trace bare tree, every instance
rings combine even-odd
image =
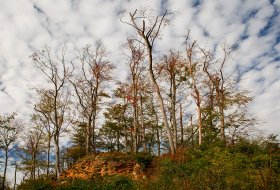
[[[182,103],[180,103],[180,108],[179,106],[180,112],[180,117],[179,115],[180,123],[179,121],[180,125],[180,138],[181,136],[180,140],[180,144],[183,145],[184,139],[184,135],[183,120],[183,114]]]
[[[43,135],[42,139],[46,140],[46,148],[47,156],[46,171],[46,175],[49,176],[50,172],[50,162],[51,146],[51,142],[53,139],[54,133],[55,131],[53,126],[51,122],[51,112],[47,110],[50,110],[50,108],[48,108],[50,104],[50,100],[48,96],[44,92],[44,90],[37,89],[38,101],[34,108],[37,113],[35,114],[38,121],[41,121],[37,124],[41,124],[44,129],[43,131]]]
[[[136,30],[141,39],[142,40],[136,40],[138,41],[145,46],[148,54],[148,63],[149,61],[148,69],[150,80],[153,86],[157,96],[161,111],[162,112],[165,129],[168,135],[168,137],[171,153],[173,154],[175,153],[175,149],[174,145],[171,131],[169,125],[166,112],[164,103],[160,88],[157,82],[154,74],[153,65],[153,53],[155,41],[159,38],[159,34],[164,24],[168,23],[168,19],[167,18],[168,14],[167,10],[160,16],[158,16],[153,19],[149,14],[144,11],[137,11],[137,8],[134,12],[129,14],[130,18],[129,22],[122,21],[122,18],[121,20],[122,22],[127,24],[132,27]]]
[[[70,80],[74,88],[77,99],[77,107],[80,114],[86,121],[87,125],[86,136],[86,153],[88,154],[92,149],[95,154],[96,149],[95,142],[95,135],[96,121],[98,113],[100,109],[100,103],[102,97],[109,97],[104,91],[104,87],[112,78],[112,72],[115,67],[107,58],[108,54],[108,50],[106,49],[101,41],[96,41],[95,46],[93,50],[90,46],[85,47],[79,57],[79,61],[81,66],[76,75],[72,76]]]
[[[158,71],[159,69],[160,76],[162,79],[167,81],[169,87],[169,91],[167,94],[168,98],[170,102],[170,113],[171,129],[173,130],[173,134],[175,149],[178,143],[178,132],[177,125],[176,110],[176,106],[178,102],[177,99],[178,92],[177,91],[181,84],[182,84],[183,80],[181,80],[181,72],[184,66],[184,59],[181,55],[180,52],[177,52],[170,50],[168,54],[163,55],[161,59],[159,64],[157,66]]]
[[[156,136],[157,152],[157,155],[160,156],[161,152],[161,141],[160,134],[159,123],[159,119],[157,111],[157,107],[154,102],[153,97],[151,97],[150,100],[150,108],[152,113],[154,117],[155,123],[155,128],[156,126],[155,130]]]
[[[57,58],[51,55],[51,49],[47,47],[40,51],[35,52],[31,57],[35,66],[42,72],[46,78],[49,86],[48,90],[39,89],[37,91],[40,95],[45,97],[47,101],[35,108],[37,112],[38,111],[46,117],[46,119],[49,119],[54,128],[54,133],[53,137],[55,148],[55,155],[56,159],[55,163],[56,175],[57,179],[59,177],[61,172],[60,163],[60,153],[59,140],[60,136],[63,131],[63,127],[66,123],[66,113],[69,107],[70,99],[70,93],[66,85],[67,80],[71,73],[67,68],[65,58],[66,48],[65,45],[61,51],[61,57]]]
[[[138,148],[137,143],[138,139],[137,138],[138,134],[139,122],[138,104],[139,100],[139,91],[140,75],[144,68],[143,67],[144,53],[144,49],[143,51],[140,43],[136,44],[134,40],[130,39],[127,39],[127,41],[123,46],[123,53],[127,58],[127,62],[129,66],[129,74],[128,81],[130,81],[131,91],[132,97],[128,97],[128,98],[132,105],[133,111],[133,134],[134,132],[133,139],[133,152],[138,152]]]
[[[201,60],[197,59],[196,54],[197,53],[195,49],[196,47],[196,41],[191,42],[193,43],[187,44],[186,54],[187,52],[187,65],[190,78],[190,82],[192,91],[192,97],[194,98],[197,110],[198,120],[198,137],[199,145],[203,144],[202,143],[202,127],[203,129],[202,122],[202,105],[201,107],[202,99],[202,95],[198,86],[199,81],[198,80],[197,74],[199,73],[199,67],[201,64]],[[188,41],[189,35],[189,33],[187,39]]]
[[[256,119],[252,116],[248,114],[247,109],[248,103],[252,101],[252,98],[249,96],[247,91],[242,90],[238,89],[235,80],[232,79],[231,75],[224,75],[224,67],[227,62],[229,57],[233,50],[224,43],[222,45],[223,57],[220,59],[216,58],[215,54],[208,50],[202,48],[198,48],[202,55],[203,69],[207,76],[206,82],[209,89],[209,100],[210,106],[213,110],[217,107],[220,126],[220,137],[223,142],[226,142],[226,130],[227,128],[231,139],[231,143],[235,143],[234,142],[237,136],[238,136],[256,123]]]
[[[42,152],[43,143],[44,127],[41,120],[40,119],[40,115],[34,115],[36,114],[32,115],[31,121],[34,125],[33,127],[29,129],[27,134],[25,136],[26,142],[23,148],[22,148],[29,156],[30,154],[31,159],[30,161],[26,161],[26,163],[30,163],[30,173],[30,177],[31,179],[35,179],[36,173],[36,168],[37,166],[39,170],[38,157],[41,150]]]
[[[230,49],[223,45],[223,47],[224,57],[223,57],[217,72],[213,73],[210,73],[209,68],[211,63],[218,63],[218,61],[214,61],[214,55],[209,51],[200,48],[200,50],[203,54],[204,58],[203,65],[203,70],[207,75],[211,82],[213,87],[212,89],[216,91],[215,92],[216,102],[219,110],[220,120],[220,135],[222,140],[225,141],[225,117],[224,113],[225,107],[225,93],[226,89],[225,88],[226,78],[225,78],[223,73],[223,69],[228,57],[230,54]]]

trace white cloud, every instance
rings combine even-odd
[[[280,80],[273,82],[268,88],[266,88],[265,92],[255,98],[254,103],[251,110],[259,117],[260,121],[264,122],[264,124],[260,126],[263,129],[268,133],[279,134],[279,130],[278,125],[279,127],[279,122],[280,104],[275,101],[271,101],[273,100],[277,100],[279,97],[280,93]]]

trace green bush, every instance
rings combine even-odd
[[[135,159],[138,164],[140,164],[140,165],[144,171],[145,170],[151,165],[149,164],[151,164],[154,157],[152,155],[141,153],[137,153],[139,154],[136,154],[134,159]]]
[[[136,189],[136,188],[133,181],[127,177],[123,176],[119,176],[116,175],[112,176],[108,176],[104,178],[105,182],[102,188],[102,189],[107,190],[132,190]]]
[[[51,180],[47,178],[38,178],[40,179],[31,180],[27,180],[23,182],[23,183],[19,185],[17,189],[20,190],[53,190],[53,184]]]
[[[279,149],[273,149],[274,152],[254,142],[240,142],[239,144],[229,147],[217,144],[215,145],[205,145],[198,147],[186,149],[185,150],[184,154],[178,156],[177,154],[175,160],[172,156],[162,159],[160,165],[160,173],[157,179],[139,185],[140,189],[176,189],[180,190],[197,189],[228,189],[232,190],[249,189],[279,189],[280,182],[279,184],[280,175],[279,170],[280,166]],[[185,157],[183,161],[178,161],[181,157]]]
[[[97,178],[93,180],[85,180],[77,179],[66,183],[62,185],[58,186],[56,190],[134,190],[135,186],[132,180],[124,176],[119,176],[116,175],[112,176],[106,176],[101,178]]]
[[[235,145],[228,147],[218,143],[214,145],[205,145],[184,149],[173,156],[167,155],[163,157],[154,159],[151,155],[143,154],[130,155],[129,160],[134,160],[138,163],[149,173],[154,176],[150,178],[134,181],[128,177],[115,175],[96,178],[89,180],[75,180],[62,183],[56,183],[46,179],[28,180],[19,186],[18,190],[47,190],[49,189],[58,190],[132,190],[137,189],[142,190],[198,190],[211,189],[240,190],[245,189],[260,190],[264,189],[277,190],[280,186],[280,150],[278,145],[263,145],[255,142],[243,141]]]

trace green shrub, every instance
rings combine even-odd
[[[172,157],[162,158],[160,165],[160,173],[157,179],[152,181],[148,181],[139,186],[139,189],[176,189],[180,190],[197,189],[228,189],[232,190],[247,189],[278,189],[279,185],[279,167],[280,169],[279,149],[272,149],[275,151],[269,153],[262,147],[256,143],[242,142],[241,143],[231,147],[227,147],[219,144],[215,145],[205,145],[193,148],[185,149],[184,157],[184,161],[178,161],[178,154],[176,158]]]
[[[53,184],[51,180],[47,178],[38,178],[40,179],[31,180],[27,180],[23,182],[23,183],[19,185],[17,189],[20,190],[53,190],[54,188]]]
[[[146,169],[146,172],[152,174],[151,178],[134,181],[128,177],[116,175],[106,176],[95,178],[90,181],[82,180],[75,180],[64,183],[57,184],[47,179],[29,180],[19,186],[19,190],[37,190],[41,189],[66,190],[132,190],[136,189],[141,190],[184,190],[209,189],[242,190],[250,189],[255,190],[268,189],[273,190],[279,189],[280,183],[280,151],[279,147],[270,147],[261,145],[255,142],[244,141],[232,146],[228,147],[218,143],[215,145],[205,145],[184,149],[173,156],[167,155],[163,157],[154,159],[152,156],[145,154],[130,155],[126,157],[129,161],[134,160],[142,166],[142,169]],[[116,158],[120,159],[121,155],[116,155]]]
[[[116,175],[112,176],[108,176],[97,178],[93,180],[86,180],[76,179],[72,181],[66,183],[57,187],[57,190],[133,190],[136,188],[133,181],[130,179],[124,176],[119,176]]]
[[[132,190],[136,189],[136,188],[133,181],[127,177],[123,176],[119,176],[115,175],[113,176],[109,176],[105,177],[104,182],[105,182],[103,187],[102,188],[102,189],[111,190]]]
[[[154,157],[148,154],[140,153],[139,153],[135,155],[135,159],[138,164],[140,164],[140,165],[144,171],[145,170],[151,165],[149,164],[151,164]]]

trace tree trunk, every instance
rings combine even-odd
[[[36,165],[35,167],[36,163],[36,155],[34,154],[36,154],[33,150],[32,156],[32,160],[31,175],[31,179],[35,179]]]
[[[134,140],[133,133],[133,129],[130,129],[130,137],[131,141],[130,148],[133,153],[134,151],[134,147],[133,138]]]
[[[191,143],[193,147],[194,145],[194,133],[192,119],[192,115],[190,116],[190,120],[191,134]]]
[[[161,145],[160,138],[159,129],[158,128],[156,129],[157,135],[157,153],[159,157],[161,154]]]
[[[127,131],[125,131],[125,151],[127,154],[128,150],[128,144],[127,141],[128,143],[127,135]]]
[[[174,143],[175,149],[176,149],[178,142],[177,132],[176,115],[176,85],[175,76],[172,76],[171,79],[172,84],[171,87],[172,85],[171,91],[172,89],[171,98],[171,109],[172,123],[174,138]]]
[[[222,141],[225,142],[226,138],[225,140],[225,131],[224,116],[223,101],[223,93],[220,93],[219,85],[217,83],[216,85],[216,92],[217,100],[220,116],[220,124],[221,126],[220,133]],[[224,86],[220,87],[223,88],[223,87]]]
[[[146,153],[147,151],[146,143],[145,134],[144,118],[143,109],[143,102],[142,95],[140,95],[140,104],[141,116],[141,120],[142,136],[142,140],[143,152]]]
[[[5,150],[5,156],[4,171],[3,176],[2,189],[5,189],[6,175],[7,171],[8,159],[8,151],[10,150],[6,149]]]
[[[195,99],[197,108],[198,120],[198,133],[199,139],[198,137],[199,145],[203,144],[202,143],[202,118],[201,107],[200,102],[201,104],[200,94],[195,83],[194,78],[193,76],[194,85],[192,86],[194,86],[193,89],[195,93],[195,97],[194,95]]]
[[[132,141],[133,147],[133,152],[136,153],[138,152],[137,145],[137,137],[138,133],[137,135],[138,123],[138,117],[137,104],[133,102],[133,137]]]
[[[210,111],[209,115],[210,119],[210,126],[212,130],[214,128],[213,119],[214,103],[214,88],[211,84],[210,82],[209,84],[209,92],[210,90],[209,99],[209,106],[208,104]]]
[[[95,107],[93,107],[92,128],[92,139],[93,153],[96,154],[96,150],[95,137],[95,129],[96,125],[97,109],[98,97],[99,97],[98,93],[100,82],[99,84],[99,79],[97,76],[96,80],[96,84],[94,93],[95,97],[94,95],[93,106]]]
[[[167,116],[166,113],[164,104],[163,99],[161,95],[159,86],[158,85],[154,76],[153,69],[153,63],[152,52],[152,48],[149,43],[147,38],[146,40],[146,44],[148,49],[149,61],[149,71],[150,79],[156,93],[158,100],[159,105],[163,116],[164,126],[168,136],[168,139],[170,147],[171,153],[172,155],[175,154],[175,149],[172,136],[168,122]]]
[[[126,128],[124,134],[125,136],[125,151],[127,154],[128,150],[128,132]],[[124,116],[123,120],[125,127],[127,127],[127,122],[125,116],[125,110],[124,108],[123,116]]]
[[[155,116],[156,124],[156,129],[157,143],[157,153],[159,157],[161,153],[161,144],[160,140],[159,125],[159,121],[157,113],[154,107],[153,101],[151,102],[152,106],[153,112]]]
[[[120,134],[118,129],[117,134],[117,151],[120,152]]]
[[[60,155],[59,140],[59,134],[55,134],[54,136],[55,152],[55,157],[56,161],[55,166],[56,172],[56,176],[57,180],[59,178],[61,173],[60,162]]]
[[[97,109],[97,103],[98,95],[99,83],[98,78],[96,82],[95,92],[94,92],[95,94],[93,102],[93,106],[94,106],[92,114],[92,123],[91,125],[92,129],[91,133],[92,131],[91,135],[92,141],[91,140],[93,151],[93,153],[96,154],[96,150],[95,137],[95,129],[96,125]]]
[[[225,132],[224,117],[224,111],[222,107],[223,106],[219,106],[220,116],[221,131],[221,138],[224,143],[226,141],[225,136]]]
[[[48,144],[47,149],[47,178],[49,176],[50,164],[50,153],[51,139],[49,134]]]
[[[198,142],[199,140],[199,145],[203,144],[202,143],[202,116],[200,104],[201,103],[197,104],[198,119],[198,133],[199,137]]]
[[[198,118],[198,125],[199,145],[203,144],[202,143],[202,121],[201,104],[200,106],[201,101],[199,89],[197,88],[196,79],[193,72],[193,66],[192,62],[193,58],[193,49],[195,45],[195,43],[194,41],[187,51],[187,53],[189,65],[188,64],[191,80],[192,78],[192,85],[193,95],[192,95],[195,100],[197,108]]]
[[[91,142],[90,144],[91,138],[91,125],[92,121],[91,120],[91,116],[89,116],[88,121],[86,128],[86,153],[87,155],[90,154],[91,150]]]
[[[92,145],[93,151],[92,149],[93,154],[96,154],[96,150],[95,139],[95,126],[96,125],[92,126]],[[93,120],[95,120],[94,118]]]
[[[180,123],[181,137],[181,141],[180,139],[181,143],[181,147],[183,144],[184,138],[183,123],[183,117],[182,104],[180,104]]]

